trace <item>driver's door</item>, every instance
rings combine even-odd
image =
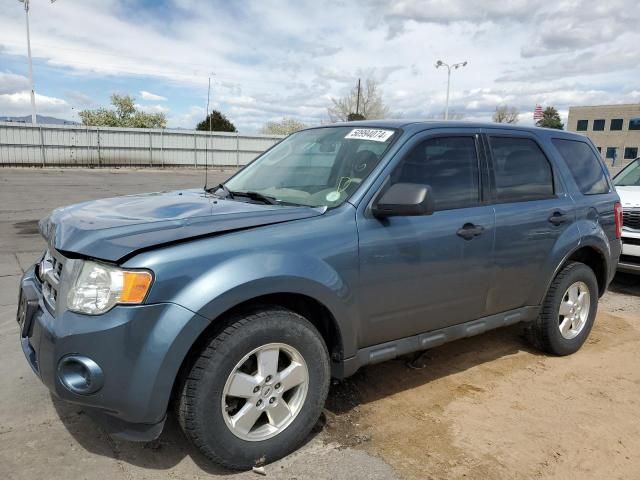
[[[485,165],[477,135],[473,129],[447,129],[445,133],[429,133],[417,135],[404,146],[383,175],[389,176],[389,183],[416,183],[430,185],[436,212],[427,216],[398,216],[379,219],[373,216],[369,205],[358,208],[359,254],[361,280],[360,305],[364,326],[360,346],[364,347],[477,319],[484,315],[494,236],[494,215],[492,207],[486,204],[482,194]],[[464,228],[482,232],[469,238]]]

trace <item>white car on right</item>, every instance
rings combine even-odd
[[[616,189],[620,198],[623,209],[622,248],[622,254],[617,267],[618,271],[632,273],[640,274],[640,156],[634,160],[615,176],[613,180]]]

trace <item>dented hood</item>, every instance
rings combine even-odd
[[[301,219],[322,215],[325,209],[297,206],[265,205],[217,198],[201,189],[133,195],[85,202],[57,209],[40,222],[40,231],[50,245],[63,252],[116,262],[141,250],[193,238]]]

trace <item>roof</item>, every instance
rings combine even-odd
[[[570,106],[568,110],[587,109],[595,109],[623,108],[625,109],[640,108],[640,103],[625,104],[621,103],[622,104],[610,104],[592,105],[588,105]]]
[[[397,120],[367,120],[337,123],[324,126],[341,126],[369,128],[401,128],[405,130],[409,129],[415,131],[439,128],[469,128],[492,129],[510,130],[537,133],[545,132],[574,137],[578,134],[569,131],[530,126],[523,126],[516,124],[512,124],[489,122],[483,122],[432,120],[419,120],[399,119]]]

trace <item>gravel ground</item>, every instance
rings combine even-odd
[[[518,325],[432,349],[418,359],[425,368],[418,370],[407,368],[410,356],[363,369],[352,378],[333,384],[325,413],[306,445],[291,456],[266,467],[267,477],[288,479],[491,478],[637,478],[640,467],[640,369],[640,277],[620,274],[601,301],[597,323],[585,347],[578,354],[564,358],[548,357],[530,349],[523,340]],[[0,479],[123,478],[259,478],[254,472],[234,474],[212,465],[189,445],[172,418],[158,441],[142,444],[117,441],[104,434],[79,407],[54,400],[29,369],[19,346],[15,319],[18,277],[44,248],[34,223],[55,207],[79,201],[135,192],[197,187],[203,184],[203,171],[0,169],[0,379],[4,387],[0,391]],[[230,172],[210,171],[210,183],[222,181]]]

